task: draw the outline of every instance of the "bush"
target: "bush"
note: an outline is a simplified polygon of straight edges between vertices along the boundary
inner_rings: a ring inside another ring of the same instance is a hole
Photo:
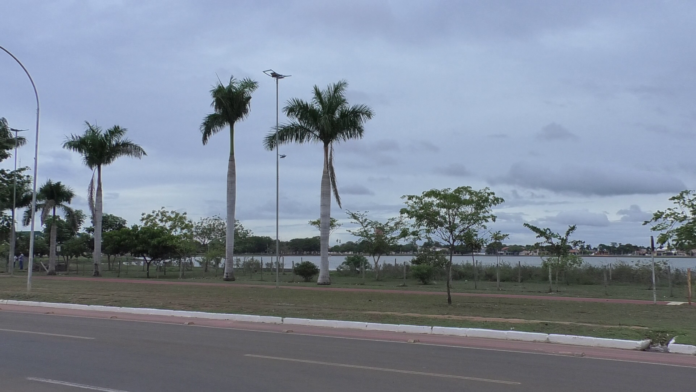
[[[361,255],[350,255],[345,257],[345,259],[341,265],[337,269],[338,272],[348,271],[352,273],[358,273],[361,271],[361,267],[364,265],[366,270],[370,270],[371,268],[370,264],[365,256]]]
[[[303,261],[303,262],[296,264],[294,269],[294,273],[299,276],[303,278],[305,282],[309,282],[313,276],[319,273],[319,269],[316,265],[309,261]]]
[[[432,278],[434,270],[432,266],[427,264],[419,264],[411,266],[411,273],[413,277],[419,280],[422,284],[427,285]]]

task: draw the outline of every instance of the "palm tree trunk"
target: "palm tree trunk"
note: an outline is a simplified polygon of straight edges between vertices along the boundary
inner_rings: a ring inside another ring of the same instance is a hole
[[[228,163],[227,184],[227,221],[226,244],[226,254],[223,280],[228,281],[235,281],[233,259],[234,253],[234,240],[235,218],[236,192],[236,169],[234,151],[234,130],[233,125],[230,125],[230,154]]]
[[[50,246],[49,255],[49,267],[46,275],[56,275],[55,269],[56,263],[56,249],[57,229],[55,212],[56,206],[53,207],[53,212],[50,231],[50,241],[49,248]]]
[[[16,241],[15,236],[15,210],[13,207],[11,210],[12,221],[11,226],[9,246],[8,261],[8,266],[7,270],[10,275],[13,275],[14,267],[15,247]]]
[[[328,254],[330,230],[330,219],[331,189],[328,164],[328,153],[329,145],[324,143],[324,165],[321,183],[320,208],[320,270],[317,282],[320,285],[330,285],[329,265]]]
[[[94,241],[93,264],[93,276],[97,277],[101,276],[100,269],[101,258],[102,224],[102,187],[101,166],[97,166],[97,186],[94,217]]]

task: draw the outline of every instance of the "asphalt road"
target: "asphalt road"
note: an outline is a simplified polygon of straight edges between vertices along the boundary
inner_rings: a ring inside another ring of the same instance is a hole
[[[0,315],[0,391],[167,391],[457,391],[633,391],[696,391],[696,368],[546,354],[358,339],[207,327],[195,325],[127,321],[119,319],[102,319],[2,311]]]

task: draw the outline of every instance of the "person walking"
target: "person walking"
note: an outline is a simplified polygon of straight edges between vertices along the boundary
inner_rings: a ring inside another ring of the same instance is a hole
[[[24,256],[23,253],[20,253],[19,258],[18,258],[20,270],[24,270],[23,269]]]

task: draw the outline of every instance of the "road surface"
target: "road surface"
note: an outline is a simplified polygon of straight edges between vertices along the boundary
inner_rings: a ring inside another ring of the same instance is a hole
[[[164,391],[483,391],[633,391],[687,391],[696,389],[696,361],[689,358],[666,354],[584,349],[566,346],[473,340],[440,336],[441,342],[422,335],[382,334],[298,327],[290,331],[287,326],[217,323],[194,319],[154,318],[101,314],[92,316],[49,309],[26,309],[4,306],[0,311],[0,391]],[[671,362],[671,365],[645,362]]]

